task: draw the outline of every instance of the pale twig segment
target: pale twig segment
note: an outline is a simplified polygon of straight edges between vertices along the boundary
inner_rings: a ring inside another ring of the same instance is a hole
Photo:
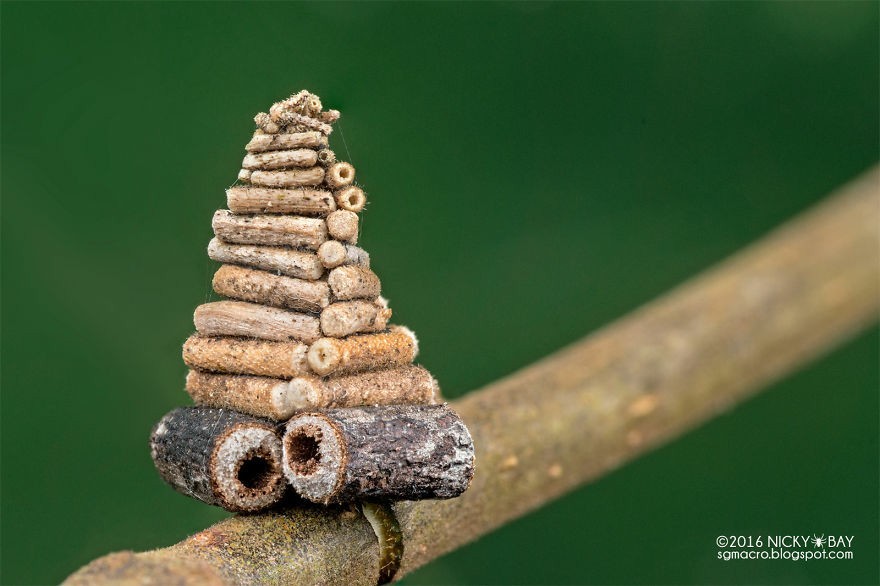
[[[319,97],[306,90],[302,90],[286,99],[275,103],[271,107],[268,115],[271,120],[282,126],[305,126],[318,129],[327,134],[333,129],[328,125],[338,120],[340,116],[339,110],[332,110],[322,111],[323,106]]]
[[[254,134],[252,139],[246,146],[247,152],[259,152],[298,148],[303,147],[315,149],[326,147],[328,143],[327,138],[324,134],[316,131],[310,131],[298,133],[278,134],[267,134],[258,129]]]
[[[319,319],[311,315],[241,301],[220,301],[203,304],[197,307],[194,314],[194,325],[200,334],[208,336],[240,336],[279,341],[297,340],[310,344],[320,337]]]
[[[226,374],[218,374],[194,370],[190,370],[186,379],[186,390],[197,405],[227,409],[275,420],[284,420],[291,416],[297,408],[290,390],[290,380],[248,375]]]
[[[218,262],[248,266],[267,271],[273,271],[285,275],[302,279],[314,280],[318,279],[323,275],[324,267],[316,253],[300,251],[284,247],[230,244],[215,238],[210,241],[207,251],[210,258]]]
[[[348,265],[335,268],[330,271],[327,281],[335,299],[337,300],[372,299],[378,297],[381,291],[381,284],[377,275],[370,269],[355,265]]]
[[[331,165],[336,162],[336,157],[335,152],[329,149],[322,149],[317,152],[317,162],[325,167]]]
[[[323,167],[319,166],[314,166],[306,169],[295,169],[270,171],[256,170],[251,173],[249,181],[255,185],[270,187],[291,187],[314,186],[320,185],[324,178],[325,172]]]
[[[274,307],[317,313],[330,303],[330,287],[324,280],[306,280],[277,275],[270,272],[232,265],[222,265],[213,277],[212,285],[215,292],[229,298],[253,302]]]
[[[453,404],[477,440],[479,472],[467,492],[456,500],[397,503],[395,507],[406,540],[404,559],[398,578],[587,482],[605,474],[730,409],[770,383],[810,362],[876,321],[880,304],[878,229],[880,225],[880,175],[874,170],[832,198],[712,269],[606,328]],[[227,519],[173,546],[141,554],[115,554],[99,559],[72,576],[68,584],[108,584],[122,574],[139,583],[160,575],[183,584],[203,584],[209,567],[216,581],[257,582],[270,573],[277,582],[375,586],[379,574],[377,541],[367,521],[341,510],[294,507],[286,511]]]
[[[338,110],[330,109],[322,112],[318,115],[321,120],[329,124],[334,123],[340,118],[341,114]]]
[[[272,120],[268,113],[260,112],[254,116],[254,122],[262,132],[270,134],[280,133],[281,129],[280,125]]]
[[[327,185],[333,188],[339,188],[349,185],[354,181],[355,175],[355,169],[350,163],[344,162],[337,162],[327,168],[324,180]]]
[[[150,440],[152,458],[162,478],[179,492],[228,510],[249,512],[263,509],[280,501],[286,490],[281,461],[281,444],[274,425],[267,421],[225,410],[189,407],[175,409],[160,420],[154,428]]]
[[[307,90],[300,90],[300,91],[279,102],[274,103],[270,109],[270,115],[272,119],[279,122],[283,122],[284,115],[289,112],[293,112],[312,117],[318,117],[323,107],[320,98]]]
[[[337,210],[328,215],[326,221],[328,231],[331,237],[337,240],[352,244],[357,244],[359,222],[358,215],[353,212],[345,210]]]
[[[335,197],[337,205],[341,209],[357,213],[362,211],[366,204],[366,195],[360,187],[354,186],[348,186],[335,192]]]
[[[352,407],[362,405],[431,404],[439,402],[439,387],[429,372],[422,367],[409,365],[402,367],[323,379],[312,376],[299,376],[290,380],[252,375],[213,373],[190,369],[186,382],[186,389],[196,404],[211,407],[230,409],[256,416],[277,420],[288,419],[294,412],[309,409]]]
[[[321,312],[320,319],[321,330],[325,336],[339,338],[357,333],[368,332],[375,332],[385,330],[392,313],[390,309],[377,302],[357,300],[332,303]]]
[[[339,112],[335,110],[321,111],[322,107],[320,99],[315,95],[304,90],[287,99],[273,104],[270,109],[268,114],[261,112],[255,116],[254,121],[266,132],[273,132],[307,129],[318,130],[325,134],[329,135],[332,130],[330,124],[339,119]]]
[[[419,404],[432,404],[440,401],[440,390],[436,381],[427,370],[421,367],[410,364],[399,367],[325,378],[310,376],[296,377],[289,382],[290,402],[297,410],[320,408],[339,408],[366,405]]]
[[[303,497],[317,503],[343,502],[365,499],[413,500],[424,499],[448,499],[461,495],[469,486],[474,470],[474,445],[467,428],[455,412],[445,405],[420,406],[398,405],[377,407],[357,407],[305,413],[293,417],[287,424],[282,442],[284,471],[293,488]],[[406,462],[407,466],[399,466],[400,461]]]
[[[214,215],[212,223],[214,233],[221,241],[229,243],[286,246],[316,250],[327,240],[327,228],[324,219],[294,216],[252,215],[248,216],[233,214],[227,210],[218,210]]]
[[[320,376],[346,374],[410,364],[416,356],[417,348],[415,336],[410,329],[400,326],[392,326],[389,331],[373,334],[354,335],[344,338],[322,338],[312,344],[308,351],[307,359],[309,367]]]
[[[246,155],[242,162],[242,168],[250,170],[265,170],[284,169],[292,167],[313,167],[318,161],[318,155],[316,151],[312,149],[294,149],[290,150],[269,151],[261,153],[251,153]]]
[[[285,113],[282,119],[283,127],[289,127],[318,130],[328,136],[332,131],[332,126],[309,116],[305,116],[297,113]]]
[[[254,214],[273,213],[317,215],[325,216],[337,209],[335,195],[327,190],[311,188],[297,188],[291,189],[248,186],[235,186],[226,190],[228,209],[237,214]]]
[[[307,359],[308,345],[295,341],[284,342],[238,337],[227,337],[205,336],[196,334],[189,337],[183,345],[183,358],[186,365],[192,368],[206,371],[235,374],[247,374],[270,377],[287,378],[311,374]]]
[[[342,243],[335,240],[328,240],[319,247],[317,252],[317,256],[322,265],[327,268],[333,268],[343,265],[355,265],[369,268],[370,264],[370,258],[368,253],[364,250],[356,246]]]

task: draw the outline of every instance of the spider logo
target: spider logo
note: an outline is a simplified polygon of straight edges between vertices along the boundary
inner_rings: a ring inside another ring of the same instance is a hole
[[[814,545],[815,548],[824,547],[825,542],[826,540],[823,533],[822,537],[817,536],[813,535],[815,536],[811,540]]]

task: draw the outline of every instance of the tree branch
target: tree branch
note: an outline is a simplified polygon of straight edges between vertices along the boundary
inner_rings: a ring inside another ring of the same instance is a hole
[[[402,502],[394,506],[404,534],[404,555],[399,577],[714,417],[785,374],[801,366],[875,320],[880,306],[878,243],[880,208],[877,168],[872,170],[825,202],[711,270],[595,334],[452,404],[469,426],[477,447],[477,470],[472,486],[462,497],[446,501]],[[377,540],[368,522],[357,510],[297,506],[281,512],[229,518],[171,547],[138,554],[123,552],[99,558],[70,577],[67,584],[126,583],[198,584],[243,583],[277,584],[306,583],[375,585],[379,571]]]

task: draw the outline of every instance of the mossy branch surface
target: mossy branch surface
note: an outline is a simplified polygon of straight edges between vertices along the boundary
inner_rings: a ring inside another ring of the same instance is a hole
[[[880,176],[876,168],[813,209],[728,260],[606,328],[530,366],[452,403],[471,431],[477,448],[476,471],[471,488],[461,497],[446,501],[401,502],[395,505],[405,545],[399,577],[675,437],[729,409],[778,378],[802,366],[876,320],[880,303],[878,231],[880,224]],[[143,553],[122,552],[99,558],[70,577],[67,584],[139,583],[186,584],[377,584],[380,563],[377,539],[368,521],[356,508],[297,506],[278,512],[229,518],[175,545]]]

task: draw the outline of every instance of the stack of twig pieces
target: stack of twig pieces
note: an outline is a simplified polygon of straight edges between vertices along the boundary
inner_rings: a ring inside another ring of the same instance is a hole
[[[174,410],[158,423],[151,439],[153,459],[164,479],[181,492],[234,511],[256,511],[280,502],[288,484],[302,497],[319,503],[341,502],[365,497],[403,499],[455,497],[466,489],[473,473],[473,444],[460,418],[442,403],[437,383],[426,369],[412,364],[419,348],[415,335],[406,327],[389,325],[391,313],[367,253],[358,247],[359,215],[367,202],[363,190],[354,184],[355,170],[351,164],[337,161],[327,142],[339,112],[323,110],[318,97],[303,90],[255,117],[258,128],[248,144],[237,184],[227,190],[228,209],[218,210],[213,217],[214,238],[208,246],[209,257],[223,264],[213,277],[213,290],[228,299],[198,306],[193,317],[197,332],[184,343],[183,359],[190,368],[185,387],[197,406]]]

